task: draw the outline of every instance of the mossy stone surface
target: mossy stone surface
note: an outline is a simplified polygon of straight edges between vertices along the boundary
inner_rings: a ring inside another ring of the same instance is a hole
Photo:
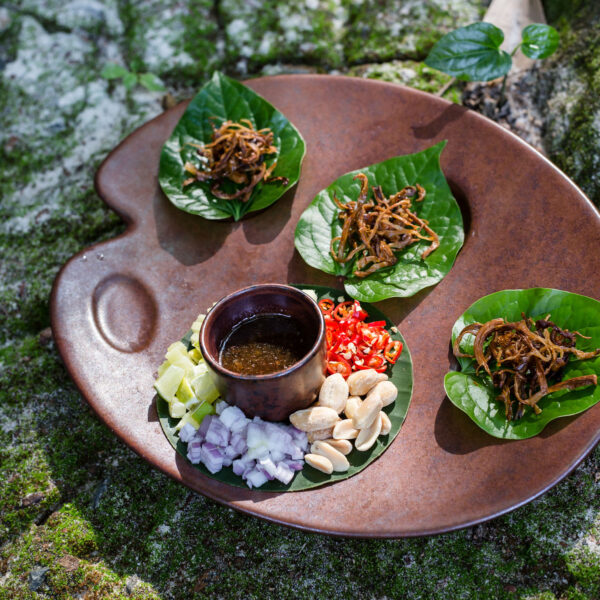
[[[551,160],[577,183],[596,205],[600,206],[600,4],[596,2],[581,2],[565,3],[548,1],[547,9],[561,35],[561,43],[557,54],[540,69],[537,103],[546,115],[544,139],[544,145]]]
[[[188,491],[154,470],[116,439],[87,407],[62,364],[49,331],[48,297],[55,274],[72,254],[123,231],[125,224],[96,197],[92,176],[106,153],[134,128],[162,111],[163,94],[136,87],[128,92],[120,80],[106,81],[99,74],[109,61],[160,76],[176,99],[191,95],[217,67],[239,77],[286,70],[337,72],[384,79],[434,92],[448,80],[420,63],[430,43],[449,29],[481,17],[485,2],[451,0],[430,2],[318,0],[276,2],[220,0],[128,2],[120,0],[25,0],[0,6],[0,600],[42,599],[351,598],[596,600],[600,595],[600,450],[595,449],[574,473],[533,503],[488,523],[439,537],[398,540],[344,540],[299,532],[247,517]],[[545,3],[564,40],[559,55],[545,66],[538,94],[545,118],[546,136],[552,158],[598,201],[597,164],[600,142],[595,136],[599,79],[597,13],[594,3],[567,3],[558,1]],[[85,259],[103,260],[92,252]]]

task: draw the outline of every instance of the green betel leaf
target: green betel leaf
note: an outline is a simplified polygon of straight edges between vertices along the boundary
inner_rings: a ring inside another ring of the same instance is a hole
[[[447,34],[436,43],[426,59],[425,64],[462,80],[471,81],[488,81],[505,75],[511,69],[512,59],[508,53],[499,48],[505,37],[501,29],[489,23],[481,22],[457,29]]]
[[[546,58],[555,52],[559,44],[559,34],[553,27],[543,24],[533,24],[524,28],[522,32],[522,40],[521,51],[528,57],[534,59],[542,59]]]
[[[157,76],[152,73],[143,73],[139,75],[139,80],[140,84],[150,91],[165,91],[165,88],[161,80]]]
[[[399,432],[404,421],[411,401],[413,384],[412,361],[409,350],[401,334],[391,331],[391,339],[403,341],[403,350],[396,363],[386,373],[399,391],[395,402],[383,408],[390,419],[392,427],[388,435],[380,435],[375,444],[368,450],[363,452],[353,449],[347,457],[351,467],[345,472],[336,472],[328,475],[308,466],[299,471],[287,486],[275,480],[266,483],[255,491],[275,492],[304,490],[346,479],[360,472],[382,454],[391,444]],[[163,431],[171,444],[179,454],[187,458],[187,445],[180,440],[175,430],[178,420],[170,417],[167,403],[157,395],[156,399],[158,415]],[[238,487],[247,487],[242,478],[235,475],[229,466],[212,475],[201,463],[193,466],[207,476]],[[342,293],[338,290],[319,286],[297,285],[298,288],[315,292],[318,299],[329,298],[337,302]],[[372,306],[363,303],[363,307],[369,315],[367,321],[385,320],[388,332],[393,325],[382,313]],[[191,331],[182,340],[187,346],[191,335]]]
[[[299,132],[283,115],[264,99],[246,86],[216,71],[212,78],[192,100],[162,150],[159,169],[159,181],[163,191],[172,203],[182,210],[209,219],[225,219],[231,217],[238,221],[245,213],[263,209],[272,204],[297,182],[305,149],[305,143]],[[269,155],[266,159],[267,166],[277,159],[277,165],[272,174],[273,177],[286,177],[289,183],[285,186],[278,182],[258,184],[248,202],[218,199],[210,191],[211,182],[195,182],[183,188],[183,181],[190,176],[184,172],[184,165],[187,161],[199,165],[196,145],[210,142],[212,138],[211,122],[218,127],[227,119],[236,122],[248,118],[256,129],[268,128],[274,133],[274,144],[278,150],[277,155]]]
[[[121,78],[125,76],[129,73],[128,69],[120,65],[113,63],[109,63],[104,66],[101,72],[100,76],[106,79],[110,79]]]
[[[445,390],[451,402],[466,413],[476,424],[492,436],[507,439],[525,439],[539,434],[549,422],[557,418],[577,414],[588,409],[600,400],[600,386],[589,386],[571,391],[565,390],[548,395],[541,399],[537,405],[543,410],[538,416],[528,408],[521,419],[514,421],[506,421],[503,403],[496,400],[497,393],[487,376],[475,373],[475,360],[468,358],[460,358],[462,372],[450,371],[445,377]],[[577,338],[577,348],[588,352],[600,347],[600,302],[589,297],[554,289],[534,288],[522,290],[505,290],[483,297],[470,306],[456,322],[452,331],[452,343],[466,325],[475,322],[484,323],[492,319],[501,317],[512,322],[521,320],[521,313],[535,319],[551,314],[551,319],[557,326],[570,331],[577,331],[591,339]],[[571,360],[563,371],[560,381],[583,375],[600,374],[600,357],[589,360]],[[461,350],[466,353],[472,353],[474,336],[466,335],[461,344]]]
[[[376,302],[391,297],[409,297],[422,289],[438,283],[450,270],[464,240],[462,215],[440,167],[440,155],[446,142],[442,142],[416,154],[400,156],[343,175],[318,194],[302,215],[295,230],[295,246],[303,258],[309,265],[331,274],[346,276],[345,289],[349,295],[361,301]],[[390,196],[408,185],[420,184],[425,188],[427,195],[423,201],[413,203],[413,209],[419,218],[426,219],[431,227],[439,236],[440,246],[424,260],[420,257],[431,242],[415,243],[397,253],[398,261],[395,265],[382,269],[362,278],[352,276],[354,261],[343,265],[334,261],[330,253],[331,239],[341,234],[341,222],[338,217],[339,209],[334,202],[334,195],[343,203],[357,199],[361,184],[353,177],[359,173],[365,173],[371,186],[381,185],[384,195]]]
[[[137,74],[128,72],[128,73],[123,76],[123,84],[127,90],[130,90],[134,88],[138,81],[138,77]]]

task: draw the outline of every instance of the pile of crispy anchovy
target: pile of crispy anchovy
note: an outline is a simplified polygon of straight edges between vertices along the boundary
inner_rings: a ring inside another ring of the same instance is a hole
[[[422,240],[433,242],[422,254],[423,260],[440,245],[438,236],[429,226],[427,221],[420,218],[411,211],[413,198],[420,203],[425,197],[426,193],[423,187],[418,184],[406,187],[388,198],[384,195],[380,186],[372,187],[373,199],[368,201],[368,178],[362,173],[358,173],[354,179],[360,179],[361,189],[358,199],[344,204],[334,195],[334,201],[341,210],[339,217],[343,222],[341,235],[332,239],[330,250],[332,257],[339,263],[346,263],[358,257],[355,263],[353,275],[357,277],[364,277],[380,269],[394,265],[397,261],[396,252],[415,242]]]
[[[204,145],[195,145],[204,168],[199,168],[189,162],[185,162],[184,169],[193,176],[183,182],[184,187],[196,181],[211,181],[211,192],[215,197],[226,200],[238,199],[243,202],[247,202],[257,184],[262,181],[266,183],[281,182],[284,186],[288,184],[288,179],[284,177],[270,177],[276,166],[276,160],[267,167],[264,156],[277,153],[277,149],[273,144],[273,132],[267,128],[256,130],[248,119],[243,119],[238,123],[226,120],[218,129],[211,123],[213,130],[212,142]],[[229,193],[220,188],[226,179],[243,187]]]
[[[491,377],[494,387],[500,390],[497,399],[505,404],[506,420],[516,420],[522,417],[526,406],[530,406],[536,414],[542,413],[538,403],[547,394],[561,390],[569,390],[597,384],[596,374],[576,377],[553,384],[548,383],[553,378],[557,380],[571,355],[580,360],[586,360],[600,355],[600,348],[590,353],[576,349],[576,336],[585,337],[579,333],[562,329],[549,320],[550,316],[534,321],[522,314],[522,320],[517,322],[506,322],[501,318],[493,319],[483,324],[475,323],[466,326],[455,339],[453,350],[455,356],[474,358],[477,363],[477,371],[484,370]],[[460,343],[466,334],[474,334],[473,354],[466,354],[460,351]]]

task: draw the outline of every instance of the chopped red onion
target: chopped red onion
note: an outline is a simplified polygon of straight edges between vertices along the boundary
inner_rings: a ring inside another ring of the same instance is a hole
[[[221,412],[219,417],[220,421],[232,432],[238,432],[245,428],[249,422],[242,410],[235,406],[229,406]]]
[[[206,442],[202,445],[201,452],[201,459],[203,463],[210,472],[214,474],[222,469],[224,456],[223,455],[223,451],[219,448],[208,442]]]
[[[270,478],[274,477],[277,470],[277,466],[274,463],[270,458],[264,458],[257,461],[257,467],[260,467]]]
[[[196,436],[204,439],[212,421],[217,418],[213,415],[205,416],[196,432]]]
[[[204,418],[198,430],[187,424],[181,430],[179,438],[188,443],[188,459],[194,464],[202,462],[211,473],[215,473],[225,466],[232,466],[234,474],[242,477],[250,488],[262,486],[268,480],[277,479],[286,485],[292,480],[295,472],[303,468],[303,457],[308,448],[307,434],[291,426],[268,422],[256,417],[252,420],[246,418],[243,412],[237,407],[228,405],[222,400],[216,406],[217,415],[210,415]]]
[[[179,437],[182,441],[187,443],[191,441],[196,434],[196,430],[191,424],[187,423],[181,428],[179,433]]]
[[[291,481],[294,476],[295,472],[284,462],[280,462],[277,466],[274,476],[277,479],[285,485],[287,485]]]
[[[262,472],[256,469],[252,469],[245,477],[247,483],[250,488],[255,487],[259,487],[266,483],[268,479],[266,475]]]
[[[217,446],[225,447],[229,444],[230,430],[221,422],[220,418],[214,418],[211,422],[206,434],[206,441]]]

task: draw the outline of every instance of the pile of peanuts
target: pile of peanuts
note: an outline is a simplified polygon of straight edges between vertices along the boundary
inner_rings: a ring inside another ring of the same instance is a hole
[[[387,435],[392,427],[388,415],[381,409],[395,401],[398,390],[385,374],[370,369],[353,372],[346,380],[338,373],[328,376],[320,389],[317,403],[306,409],[297,411],[290,415],[290,421],[296,428],[306,432],[311,443],[310,452],[304,458],[307,464],[327,474],[348,471],[349,463],[346,457],[352,450],[351,440],[355,440],[354,447],[359,451],[366,451],[372,447],[379,435]],[[345,419],[339,417],[343,412]]]

